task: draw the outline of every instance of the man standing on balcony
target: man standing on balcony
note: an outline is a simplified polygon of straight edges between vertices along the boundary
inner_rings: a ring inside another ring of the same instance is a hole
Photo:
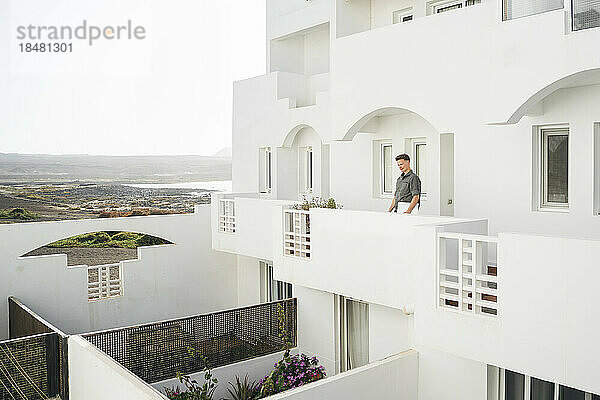
[[[395,158],[402,173],[400,177],[397,180],[395,194],[388,212],[401,212],[409,214],[413,213],[417,213],[420,206],[421,182],[420,178],[410,169],[410,157],[406,154],[400,154]],[[416,206],[418,210],[414,210]]]

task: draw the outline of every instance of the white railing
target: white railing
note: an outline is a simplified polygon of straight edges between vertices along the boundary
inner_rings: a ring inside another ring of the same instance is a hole
[[[235,201],[234,199],[219,199],[219,231],[227,233],[236,233]]]
[[[438,303],[440,307],[457,310],[466,313],[493,316],[498,316],[498,283],[497,276],[498,268],[497,264],[498,242],[496,237],[455,233],[439,233],[438,238]]]
[[[123,295],[123,290],[121,277],[122,275],[121,267],[120,263],[115,263],[88,267],[87,273],[88,277],[88,301],[95,301]]]
[[[302,210],[286,209],[284,212],[284,254],[290,256],[302,258],[311,258],[310,222],[310,216],[309,211]]]

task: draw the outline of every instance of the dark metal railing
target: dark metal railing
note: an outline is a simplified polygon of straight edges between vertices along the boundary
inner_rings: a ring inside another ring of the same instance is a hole
[[[68,380],[68,356],[67,335],[42,318],[14,297],[8,297],[9,319],[9,336],[11,340],[0,343],[0,400],[11,399],[43,399],[59,396],[64,400],[69,399]]]
[[[279,318],[280,312],[285,327],[283,331],[288,337],[292,348],[297,345],[297,303],[296,298],[207,314],[140,325],[86,334],[82,336],[126,368],[148,383],[152,383],[176,377],[177,373],[188,374],[200,371],[204,368],[203,356],[207,361],[209,366],[214,368],[277,352],[285,348],[284,340],[280,337]]]
[[[61,394],[59,375],[60,366],[59,353],[60,336],[54,332],[0,342],[0,400],[7,400],[22,399],[35,400],[52,398]]]

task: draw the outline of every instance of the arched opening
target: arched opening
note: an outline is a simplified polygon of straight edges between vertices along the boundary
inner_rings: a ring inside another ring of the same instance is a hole
[[[506,122],[506,124],[516,124],[525,116],[537,116],[543,114],[543,100],[560,89],[574,88],[600,84],[600,68],[595,68],[571,74],[548,84],[535,93],[519,106]]]
[[[278,148],[277,160],[278,188],[278,198],[293,200],[312,197],[329,197],[329,145],[323,143],[317,132],[310,126],[302,124],[290,130],[282,143],[282,147]]]
[[[365,114],[349,126],[341,142],[336,143],[332,148],[336,161],[331,170],[334,197],[343,204],[354,208],[386,211],[395,192],[396,180],[401,175],[394,157],[404,152],[411,157],[411,169],[422,179],[421,214],[442,215],[453,215],[454,183],[454,133],[440,134],[424,117],[410,110],[399,107],[381,107]],[[352,184],[348,184],[348,177],[351,177]]]
[[[137,259],[137,248],[141,247],[174,244],[168,240],[151,235],[142,233],[118,231],[96,231],[73,236],[46,244],[28,252],[20,257],[27,257],[60,254],[67,255],[67,266],[84,265],[91,266],[98,265],[115,264],[121,261]]]

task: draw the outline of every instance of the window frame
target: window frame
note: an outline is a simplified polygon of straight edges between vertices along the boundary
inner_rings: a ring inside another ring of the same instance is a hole
[[[280,301],[294,297],[293,296],[293,287],[291,283],[281,281],[274,279],[273,263],[271,261],[259,260],[259,265],[261,276],[261,302],[267,302]],[[277,292],[274,290],[277,286]],[[275,298],[276,292],[278,296]]]
[[[393,177],[394,176],[393,171],[394,161],[393,152],[393,145],[391,141],[380,141],[379,162],[379,170],[380,180],[379,195],[385,197],[389,197],[393,196],[394,192]],[[384,156],[386,147],[389,147],[391,152],[391,169],[390,173],[392,174],[392,186],[388,192],[385,189],[386,171],[385,158]]]
[[[427,9],[428,15],[433,15],[440,14],[457,9],[463,9],[474,5],[481,4],[481,0],[440,0],[427,3]],[[472,4],[467,3],[474,1],[476,2]],[[441,9],[447,9],[443,11],[438,11]],[[459,5],[453,9],[452,7]]]
[[[314,151],[313,146],[298,147],[298,188],[300,194],[312,194],[314,191],[314,174],[315,170],[314,159]]]
[[[414,20],[414,18],[413,7],[407,7],[407,8],[396,10],[392,12],[392,24],[405,23]],[[404,18],[407,18],[405,17],[409,17],[412,19],[404,21]]]
[[[367,319],[370,319],[370,308],[369,303],[340,295],[336,295],[336,301],[338,325],[337,329],[338,333],[337,338],[338,336],[339,368],[339,372],[346,372],[355,368],[349,368],[348,351],[349,340],[348,327],[348,319],[347,306],[348,302],[352,302],[366,304]],[[368,360],[370,356],[369,354],[370,350],[368,347],[366,356]],[[369,325],[367,334],[370,335],[370,327]]]
[[[259,193],[268,194],[272,192],[272,148],[269,146],[259,148]]]
[[[423,177],[419,173],[419,168],[420,162],[418,154],[418,146],[425,146],[425,151],[428,150],[426,138],[415,138],[411,140],[413,160],[414,160],[414,170],[421,180],[422,184],[420,198],[420,200],[425,200],[427,197],[427,193],[426,186],[422,183],[427,181],[427,174],[423,174]]]
[[[571,189],[571,181],[570,176],[571,168],[570,129],[568,125],[548,125],[538,127],[538,179],[538,209],[542,211],[546,210],[557,211],[568,211],[570,207]],[[548,168],[547,161],[548,138],[551,136],[567,136],[567,202],[563,203],[551,202],[547,200],[548,192]]]
[[[531,384],[532,378],[538,379],[549,383],[553,385],[553,400],[559,400],[560,392],[561,387],[569,387],[556,382],[546,381],[540,378],[536,378],[525,374],[509,370],[514,373],[520,374],[524,377],[523,394],[523,400],[531,400]],[[506,383],[505,378],[507,369],[503,368],[495,367],[498,371],[498,391],[497,396],[487,400],[506,400],[506,389],[505,385]],[[593,400],[593,394],[577,388],[571,388],[579,391],[584,392],[584,400]]]

